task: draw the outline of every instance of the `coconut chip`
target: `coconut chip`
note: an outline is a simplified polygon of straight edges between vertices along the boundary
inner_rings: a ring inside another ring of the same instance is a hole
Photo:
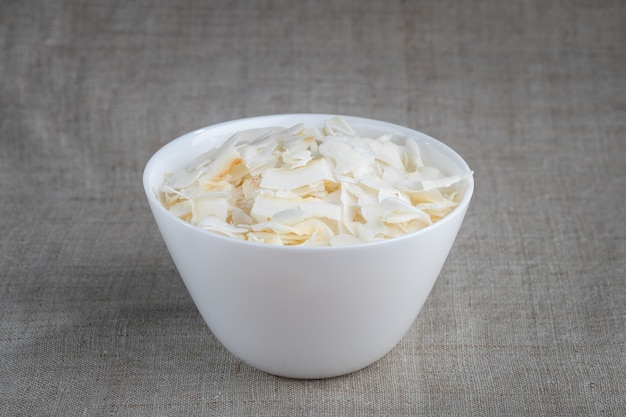
[[[447,176],[434,167],[424,165],[417,142],[411,139],[397,140],[389,133],[376,138],[362,137],[342,118],[336,116],[326,121],[322,129],[307,129],[301,123],[289,128],[254,129],[235,134],[219,147],[201,155],[182,171],[165,174],[164,183],[160,189],[160,202],[174,215],[201,228],[230,237],[256,242],[289,246],[334,246],[358,244],[397,237],[419,230],[436,222],[454,210],[458,203],[461,184],[472,174]]]

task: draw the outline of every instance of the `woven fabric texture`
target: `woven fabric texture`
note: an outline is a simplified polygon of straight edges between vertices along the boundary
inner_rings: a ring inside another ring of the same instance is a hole
[[[0,1],[0,416],[559,416],[626,416],[626,5],[622,0],[524,1],[240,1]],[[331,113],[369,117],[408,126],[438,138],[458,151],[475,171],[476,194],[458,238],[429,299],[406,336],[385,358],[362,370],[339,378],[304,381],[271,376],[246,365],[221,346],[202,320],[175,269],[148,208],[141,184],[142,167],[159,147],[183,133],[218,122],[254,115],[298,112]]]

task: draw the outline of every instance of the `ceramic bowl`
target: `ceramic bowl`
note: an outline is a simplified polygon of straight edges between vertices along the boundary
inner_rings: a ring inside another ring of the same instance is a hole
[[[435,224],[412,234],[379,242],[337,247],[287,247],[243,241],[205,231],[175,217],[159,203],[157,192],[165,173],[181,169],[198,155],[219,145],[234,133],[253,128],[277,126],[289,127],[302,121],[306,126],[320,126],[333,115],[313,114],[290,114],[255,117],[216,124],[187,134],[168,143],[155,153],[144,168],[143,183],[149,204],[164,241],[193,301],[215,337],[234,355],[249,365],[274,375],[296,378],[321,378],[338,376],[364,368],[387,354],[405,335],[422,307],[438,276],[454,242],[472,197],[474,183],[471,177],[467,180],[460,204],[453,212]],[[446,174],[467,174],[471,169],[456,152],[441,142],[409,128],[370,119],[341,116],[361,134],[392,133],[418,141],[424,162],[438,167]]]

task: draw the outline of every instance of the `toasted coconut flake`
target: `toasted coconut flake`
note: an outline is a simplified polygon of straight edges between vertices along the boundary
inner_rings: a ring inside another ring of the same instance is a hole
[[[222,197],[220,198],[209,198],[194,200],[192,200],[192,214],[193,212],[192,222],[196,222],[200,223],[205,217],[214,217],[222,221],[226,221],[229,209],[229,203],[227,198]]]
[[[377,140],[372,139],[367,141],[367,145],[371,150],[376,160],[395,168],[400,169],[404,169],[403,154],[403,149],[393,142],[389,141],[389,137],[385,135]]]
[[[256,197],[250,212],[250,216],[260,222],[264,222],[272,218],[277,213],[290,209],[298,209],[301,203],[298,198],[282,198],[266,192],[267,193],[259,193]]]
[[[224,221],[211,217],[206,217],[196,224],[201,228],[222,234],[231,237],[243,238],[242,234],[248,232],[247,228],[238,227]]]
[[[377,138],[361,137],[339,116],[326,121],[322,129],[304,127],[301,123],[288,128],[263,128],[239,132],[228,139],[219,147],[201,155],[183,170],[166,174],[158,195],[161,203],[176,216],[204,229],[230,237],[263,243],[290,246],[349,245],[397,237],[426,227],[447,215],[458,205],[460,185],[467,177],[443,175],[437,168],[424,165],[417,142],[407,138],[403,144],[388,133]]]
[[[352,137],[357,136],[356,132],[353,129],[343,118],[336,116],[326,121],[324,125],[324,131],[327,136],[345,136]]]
[[[317,158],[305,166],[292,169],[269,169],[264,172],[260,186],[264,188],[277,190],[284,189],[293,189],[326,180],[333,180],[333,174],[325,159],[321,158]]]
[[[339,175],[349,176],[355,178],[369,174],[376,171],[375,156],[371,150],[363,143],[352,138],[342,137],[327,137],[319,147],[319,152],[326,158],[334,163],[334,172]]]
[[[455,175],[455,176],[446,177],[422,181],[422,186],[424,190],[428,190],[446,188],[458,183],[461,179],[460,177]]]
[[[408,172],[412,172],[425,166],[421,158],[421,154],[417,142],[413,140],[405,139],[405,151],[403,156],[404,162],[405,167]]]
[[[231,220],[232,224],[237,226],[250,225],[254,223],[254,219],[244,210],[239,207],[232,207]]]
[[[302,221],[306,218],[303,210],[296,208],[291,208],[275,213],[272,217],[273,222],[281,223],[287,225],[293,225],[298,223]]]

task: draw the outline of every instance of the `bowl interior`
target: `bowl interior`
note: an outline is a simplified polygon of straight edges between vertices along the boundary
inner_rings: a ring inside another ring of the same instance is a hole
[[[170,142],[157,151],[148,162],[144,171],[143,180],[146,195],[153,208],[164,212],[173,217],[158,201],[158,189],[162,185],[165,173],[182,169],[203,153],[218,147],[235,133],[248,130],[275,127],[290,127],[301,122],[307,127],[323,127],[324,122],[337,115],[325,114],[283,114],[253,117],[225,122],[213,125],[190,132]],[[460,155],[451,148],[440,141],[416,130],[390,123],[371,119],[349,116],[340,116],[345,120],[361,135],[375,137],[388,133],[394,134],[394,141],[404,137],[417,141],[424,163],[438,168],[445,174],[467,176],[458,209],[468,205],[473,193],[474,183],[470,168]],[[445,221],[456,212],[461,210],[455,210],[437,223]],[[181,223],[189,224],[179,219]]]

